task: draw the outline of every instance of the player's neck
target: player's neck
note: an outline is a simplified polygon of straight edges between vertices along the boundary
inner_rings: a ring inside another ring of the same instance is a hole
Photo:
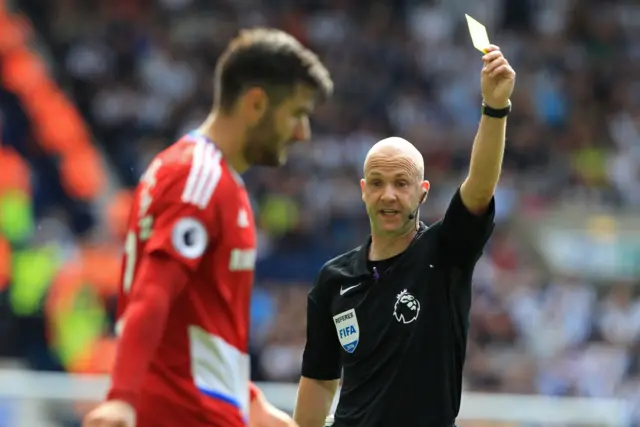
[[[243,127],[236,123],[232,117],[212,113],[207,118],[204,123],[200,126],[199,130],[215,143],[216,146],[221,152],[226,161],[236,172],[241,173],[245,172],[249,167],[243,155],[244,135],[242,131]]]
[[[410,245],[417,232],[416,228],[410,228],[408,232],[401,235],[391,236],[378,235],[374,233],[371,234],[372,239],[369,251],[369,261],[376,261],[391,258],[404,252]]]

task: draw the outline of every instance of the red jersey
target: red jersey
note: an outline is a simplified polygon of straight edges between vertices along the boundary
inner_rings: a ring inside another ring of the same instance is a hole
[[[137,188],[130,218],[122,272],[122,284],[118,305],[118,324],[126,325],[128,297],[141,258],[158,251],[175,258],[190,270],[189,283],[172,303],[162,338],[145,377],[137,406],[139,425],[204,426],[236,427],[245,425],[248,418],[250,366],[248,347],[250,302],[256,255],[256,235],[250,200],[241,178],[225,161],[213,143],[199,133],[193,132],[159,154],[150,165]],[[157,417],[163,421],[149,422],[150,417]]]

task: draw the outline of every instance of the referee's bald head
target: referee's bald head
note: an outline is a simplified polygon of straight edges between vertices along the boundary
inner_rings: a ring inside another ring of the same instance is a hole
[[[405,139],[398,137],[390,137],[379,141],[369,150],[364,163],[364,175],[367,175],[368,170],[384,165],[388,165],[391,162],[395,163],[407,173],[415,176],[421,182],[424,178],[424,161],[422,155],[415,146]]]

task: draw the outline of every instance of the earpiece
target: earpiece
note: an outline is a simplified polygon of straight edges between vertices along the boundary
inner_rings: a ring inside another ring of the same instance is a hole
[[[410,220],[414,220],[417,216],[417,214],[421,204],[424,202],[427,196],[427,190],[425,189],[423,189],[423,193],[418,205],[414,211],[408,215],[408,219]]]

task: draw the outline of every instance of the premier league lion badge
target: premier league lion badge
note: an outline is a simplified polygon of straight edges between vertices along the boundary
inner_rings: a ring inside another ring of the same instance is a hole
[[[417,319],[420,311],[420,304],[418,300],[405,289],[399,294],[398,294],[394,309],[393,315],[397,321],[406,324],[411,323]]]

